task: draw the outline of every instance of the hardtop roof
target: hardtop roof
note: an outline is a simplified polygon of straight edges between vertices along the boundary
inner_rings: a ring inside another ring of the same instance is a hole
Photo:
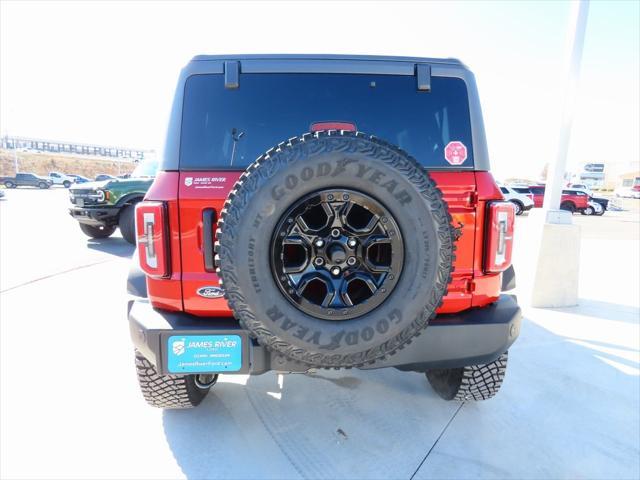
[[[333,54],[238,54],[236,55],[197,55],[193,57],[191,61],[240,60],[252,60],[256,59],[263,60],[333,60],[356,61],[386,61],[425,63],[465,66],[460,60],[453,58],[410,57],[406,56],[361,55]]]

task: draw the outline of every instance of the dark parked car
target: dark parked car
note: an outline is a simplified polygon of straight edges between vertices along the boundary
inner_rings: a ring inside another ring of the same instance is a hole
[[[79,175],[68,175],[74,179],[74,183],[77,184],[87,183],[91,181],[91,180],[83,176]]]
[[[40,176],[30,173],[17,173],[15,177],[0,177],[0,181],[4,184],[6,188],[15,188],[21,186],[29,186],[44,189],[48,189],[53,185],[53,181],[46,177]]]
[[[111,175],[105,174],[100,174],[96,176],[95,181],[102,181],[115,179],[115,177]]]

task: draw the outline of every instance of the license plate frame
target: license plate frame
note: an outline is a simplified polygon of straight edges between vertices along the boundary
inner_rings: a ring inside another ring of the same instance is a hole
[[[182,334],[173,332],[162,340],[165,347],[165,361],[166,371],[170,374],[227,373],[243,373],[249,370],[247,336],[235,333],[188,333]]]

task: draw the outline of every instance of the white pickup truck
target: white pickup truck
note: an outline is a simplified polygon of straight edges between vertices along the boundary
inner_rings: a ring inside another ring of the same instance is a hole
[[[49,172],[49,178],[53,183],[55,185],[63,185],[65,188],[69,188],[74,182],[74,178],[59,172]]]

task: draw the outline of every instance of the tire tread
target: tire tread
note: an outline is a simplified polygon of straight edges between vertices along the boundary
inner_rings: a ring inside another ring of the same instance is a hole
[[[135,358],[136,371],[140,389],[146,402],[150,405],[158,408],[179,409],[193,408],[199,404],[207,394],[208,390],[204,391],[189,382],[189,376],[167,375],[159,375],[154,365],[139,352],[135,351]]]

